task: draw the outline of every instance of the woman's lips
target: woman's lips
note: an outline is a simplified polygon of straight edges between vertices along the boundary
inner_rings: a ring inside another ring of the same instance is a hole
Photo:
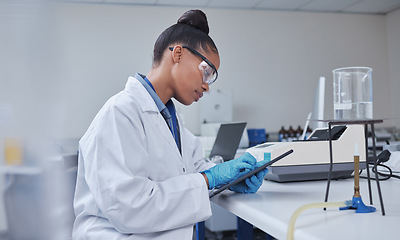
[[[198,101],[203,95],[204,94],[196,91],[196,93],[197,97],[195,101]]]

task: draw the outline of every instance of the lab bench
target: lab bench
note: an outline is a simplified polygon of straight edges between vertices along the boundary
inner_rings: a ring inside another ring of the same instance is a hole
[[[372,192],[374,206],[378,211],[371,213],[357,213],[353,210],[340,210],[336,208],[329,208],[325,210],[321,208],[311,209],[304,212],[298,218],[295,226],[294,239],[298,240],[337,239],[398,239],[398,224],[400,220],[400,180],[392,179],[381,182],[381,188],[386,211],[386,215],[382,216],[376,187]],[[302,182],[280,183],[265,180],[259,191],[254,194],[242,194],[226,191],[212,198],[212,202],[216,204],[272,236],[278,239],[285,239],[290,218],[296,209],[306,204],[318,202],[323,202],[326,188],[326,181],[312,181]],[[352,200],[354,179],[342,179],[331,182],[330,197],[329,202]],[[368,184],[366,179],[360,179],[361,194],[365,204],[369,206]]]

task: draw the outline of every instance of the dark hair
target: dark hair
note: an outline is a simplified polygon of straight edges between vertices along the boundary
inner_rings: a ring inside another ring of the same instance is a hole
[[[210,50],[218,54],[217,48],[214,42],[209,35],[209,28],[207,18],[205,14],[200,10],[189,10],[182,15],[178,20],[177,23],[171,26],[162,32],[156,41],[154,47],[153,66],[157,66],[161,62],[163,55],[164,51],[172,44],[178,43],[184,45],[186,45],[195,49],[201,49],[207,52]]]

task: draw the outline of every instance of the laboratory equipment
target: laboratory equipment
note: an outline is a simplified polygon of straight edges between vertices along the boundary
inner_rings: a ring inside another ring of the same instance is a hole
[[[371,119],[369,120],[365,119],[363,120],[337,120],[328,122],[329,132],[329,136],[333,131],[332,126],[336,126],[344,124],[349,125],[360,125],[358,126],[364,125],[364,129],[365,143],[366,144],[365,149],[368,149],[368,143],[367,139],[368,125],[371,125],[372,143],[373,147],[372,148],[372,159],[377,159],[376,149],[375,134],[375,130],[374,124],[378,123],[382,123],[384,121],[381,119]],[[334,161],[333,156],[333,139],[329,137],[330,159],[330,169],[328,178],[326,191],[325,198],[325,202],[327,202],[329,193],[330,183],[331,178],[332,174],[332,169]],[[380,188],[378,173],[379,172],[375,171],[375,178],[377,185],[378,193],[381,205],[382,215],[385,215],[385,213],[382,196]],[[370,203],[373,204],[372,199],[372,194],[370,180],[369,168],[367,167],[367,171],[368,187],[370,199]],[[377,165],[377,161],[374,162],[374,168],[376,169]],[[370,162],[370,159],[367,159],[367,166]]]
[[[372,119],[373,117],[372,83],[372,69],[367,67],[347,67],[345,68],[340,68],[333,70],[333,83],[334,105],[334,119],[339,120],[349,120]]]
[[[324,120],[325,92],[325,77],[322,75],[319,79],[317,86],[314,93],[313,107],[311,115],[311,120],[313,120],[309,122],[309,126],[313,129],[326,127],[326,123],[322,121],[315,121],[318,120]]]
[[[343,201],[341,202],[328,202],[312,203],[304,205],[299,208],[293,213],[291,217],[288,225],[287,236],[286,240],[293,240],[294,238],[295,223],[298,217],[303,211],[314,208],[320,208],[325,207],[323,208],[332,207],[352,206],[352,201]]]
[[[293,148],[294,153],[278,162],[273,164],[269,167],[269,172],[265,177],[266,179],[281,182],[312,180],[327,179],[329,171],[330,163],[329,133],[327,129],[323,128],[319,129],[315,129],[308,139],[303,141],[285,142],[270,142],[255,146],[246,150],[250,153],[259,161],[266,159],[272,159]],[[354,149],[351,148],[356,142],[360,147],[360,169],[366,168],[365,143],[363,126],[355,125],[348,125],[346,126],[336,126],[332,128],[332,141],[335,158],[333,162],[332,178],[337,178],[350,176],[354,170],[353,157]]]
[[[356,143],[355,147],[354,160],[354,194],[352,200],[352,204],[348,206],[344,207],[341,207],[340,210],[344,210],[355,209],[357,214],[358,213],[366,213],[375,212],[376,208],[370,206],[366,206],[363,202],[360,194],[359,177],[359,155],[358,146]]]

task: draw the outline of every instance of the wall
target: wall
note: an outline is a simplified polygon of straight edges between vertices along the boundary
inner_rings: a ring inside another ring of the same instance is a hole
[[[390,93],[392,105],[392,109],[394,121],[396,126],[399,127],[400,125],[400,106],[399,108],[400,100],[400,9],[387,15],[388,54],[389,60],[390,85]]]
[[[332,118],[332,70],[339,67],[350,66],[368,66],[373,68],[374,110],[375,117],[384,117],[392,115],[390,91],[389,68],[387,29],[385,16],[353,14],[334,14],[243,10],[203,9],[207,14],[210,25],[211,34],[219,49],[221,57],[220,77],[212,88],[217,89],[232,89],[234,102],[233,117],[234,121],[248,121],[248,127],[262,127],[270,131],[276,131],[282,126],[303,125],[308,114],[311,110],[314,90],[319,76],[326,76],[327,80],[327,115]],[[48,70],[52,72],[48,89],[40,83],[32,94],[47,96],[47,100],[57,104],[51,110],[57,123],[52,132],[57,138],[81,137],[84,132],[99,109],[108,98],[122,89],[128,77],[136,72],[146,73],[150,70],[153,45],[160,32],[175,22],[186,9],[180,8],[119,5],[106,5],[67,3],[57,3],[52,5],[48,33],[51,40]],[[193,133],[200,133],[199,102],[188,107],[179,105],[179,109],[184,115],[186,124]],[[21,98],[16,100],[22,107],[27,99]]]
[[[373,15],[254,11],[211,9],[204,9],[208,16],[212,36],[218,46],[221,57],[220,78],[212,88],[229,89],[233,91],[234,110],[233,117],[235,121],[248,121],[248,127],[265,127],[269,131],[276,131],[282,126],[303,125],[312,104],[314,91],[318,78],[322,75],[327,77],[327,115],[332,117],[332,70],[339,67],[350,66],[368,66],[373,68],[374,110],[375,117],[386,117],[391,115],[391,101],[389,93],[390,86],[387,51],[386,17]],[[186,9],[162,7],[154,7],[114,5],[57,4],[54,9],[63,57],[63,69],[61,78],[66,82],[62,98],[66,100],[63,106],[65,117],[69,119],[61,135],[81,135],[106,99],[123,88],[127,77],[137,72],[146,74],[150,68],[153,43],[161,31],[172,24]],[[189,107],[179,106],[180,111],[184,114],[187,126],[195,133],[199,133],[199,105],[196,103]]]

